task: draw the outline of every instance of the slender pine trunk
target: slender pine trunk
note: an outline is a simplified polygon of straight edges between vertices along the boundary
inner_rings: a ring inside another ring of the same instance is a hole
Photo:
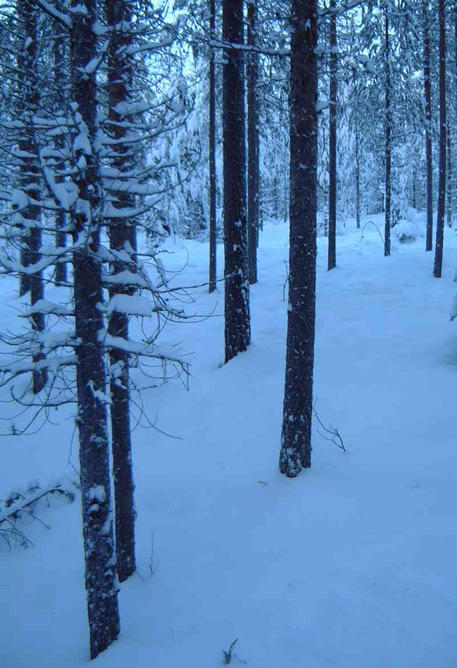
[[[330,37],[329,41],[330,53],[330,83],[329,100],[330,104],[329,113],[329,210],[328,235],[328,271],[336,267],[336,209],[337,187],[337,36],[336,13],[336,0],[330,0]]]
[[[437,220],[436,233],[434,266],[433,275],[437,278],[441,277],[442,273],[444,229],[445,205],[446,175],[446,46],[445,23],[445,0],[439,0],[439,98],[440,102],[439,119],[440,126],[439,145],[439,171],[438,194]]]
[[[209,74],[209,218],[209,293],[213,292],[216,288],[217,262],[217,211],[216,207],[217,189],[216,160],[216,86],[215,53],[213,48],[210,53]],[[215,0],[209,0],[210,20],[210,36],[215,39],[216,10]]]
[[[317,173],[317,72],[315,51],[317,42],[317,0],[292,0],[292,22],[290,73],[290,236],[289,263],[289,294],[284,404],[279,468],[281,473],[294,478],[302,469],[311,467],[311,438],[315,321]]]
[[[355,135],[355,184],[356,206],[356,224],[358,230],[361,226],[361,192],[360,183],[361,179],[360,148],[360,138],[359,133],[358,124],[356,124]]]
[[[433,178],[432,155],[432,135],[431,131],[432,111],[431,89],[430,66],[430,48],[429,21],[427,7],[427,0],[423,0],[422,5],[423,39],[423,59],[424,81],[425,119],[425,140],[426,162],[426,204],[427,214],[426,237],[426,251],[431,251],[433,247]]]
[[[385,42],[384,46],[385,50],[384,56],[385,60],[385,223],[384,246],[384,256],[390,256],[391,248],[391,195],[392,191],[391,184],[391,160],[392,142],[391,144],[392,128],[391,95],[390,53],[389,16],[389,0],[387,0],[385,7],[385,15],[384,19],[385,31]]]
[[[247,82],[248,90],[247,94],[248,112],[247,124],[248,146],[248,212],[247,216],[249,260],[249,281],[252,285],[257,282],[257,252],[259,232],[259,138],[258,127],[259,121],[257,88],[258,82],[258,54],[249,52],[247,67]],[[256,0],[248,0],[247,7],[247,44],[256,47],[256,31],[257,9]]]
[[[452,226],[452,209],[453,199],[452,195],[453,181],[452,167],[451,142],[451,133],[449,125],[447,127],[447,175],[446,182],[447,186],[446,190],[446,194],[447,224],[450,229]]]
[[[90,639],[90,655],[92,659],[109,646],[119,633],[119,620],[111,496],[111,486],[106,404],[106,378],[104,352],[99,336],[104,327],[103,316],[99,307],[103,300],[101,265],[98,254],[103,202],[98,154],[96,150],[97,116],[97,88],[95,74],[88,66],[97,57],[96,36],[92,29],[97,17],[96,0],[85,0],[86,13],[74,11],[71,32],[72,98],[77,107],[76,115],[80,139],[75,158],[79,167],[76,178],[80,204],[73,215],[74,243],[82,237],[87,240],[86,245],[75,250],[73,256],[73,278],[77,367],[78,428],[79,432],[81,493],[85,560],[85,571]],[[78,0],[73,0],[72,8],[80,6]]]
[[[41,198],[41,186],[34,130],[34,117],[38,110],[39,98],[37,67],[37,29],[38,11],[36,5],[30,0],[19,0],[17,8],[23,31],[23,40],[19,47],[18,63],[19,75],[19,98],[23,103],[23,109],[20,117],[24,119],[23,135],[18,145],[20,155],[19,178],[19,185],[29,199],[29,205],[19,215],[22,240],[21,245],[21,265],[29,270],[41,260],[41,248],[42,238],[40,209],[38,203]],[[34,336],[34,351],[32,357],[35,368],[32,374],[32,390],[35,395],[43,389],[47,381],[47,371],[39,366],[44,358],[40,336],[45,328],[45,315],[38,311],[34,311],[30,318],[31,325]],[[44,298],[44,290],[43,273],[39,270],[32,273],[25,272],[20,275],[20,295],[29,293],[31,307]]]
[[[65,53],[65,37],[60,27],[56,25],[57,34],[53,46],[53,54],[54,80],[56,91],[56,104],[58,109],[63,111],[65,103],[65,74],[66,70]],[[56,247],[66,247],[67,235],[64,230],[66,223],[66,213],[61,207],[56,215],[56,226],[55,239]],[[55,280],[56,285],[65,285],[68,281],[67,263],[59,262],[56,267]],[[56,166],[57,175],[56,182],[61,184],[65,178],[57,173],[64,170],[64,160],[59,160]],[[55,141],[55,146],[58,151],[64,148],[64,140],[58,136]]]
[[[227,362],[241,352],[247,349],[250,342],[250,324],[246,200],[245,97],[244,59],[242,50],[227,48],[225,54],[225,62],[223,68],[223,101],[224,177],[225,285],[225,361]],[[243,0],[223,0],[223,41],[230,44],[244,44],[243,23]]]
[[[130,420],[130,392],[129,353],[121,349],[114,349],[110,351],[111,440],[113,463],[117,575],[120,582],[125,581],[135,570],[135,525],[134,486],[132,466],[132,450]],[[110,164],[121,177],[134,169],[134,159],[131,146],[125,143],[129,125],[133,120],[130,114],[118,111],[130,103],[130,90],[132,86],[133,68],[132,58],[127,54],[132,42],[130,29],[133,4],[127,0],[106,0],[106,16],[111,35],[107,61],[108,99],[109,104],[107,130],[110,137]],[[135,273],[135,254],[136,244],[135,221],[122,217],[108,220],[110,247],[118,257],[122,253],[122,260],[114,260],[111,265],[113,277],[126,269],[125,256],[129,256],[129,270]],[[109,317],[108,332],[112,336],[127,342],[129,335],[129,317],[126,313],[114,310]],[[110,190],[111,206],[120,212],[134,209],[135,197],[127,192]],[[132,289],[121,284],[113,283],[110,292],[111,299],[117,295],[132,295]]]

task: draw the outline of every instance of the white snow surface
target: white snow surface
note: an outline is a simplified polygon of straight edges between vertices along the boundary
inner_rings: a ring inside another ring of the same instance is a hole
[[[193,353],[191,391],[174,381],[143,394],[143,402],[160,429],[181,439],[157,431],[137,429],[134,433],[138,572],[120,588],[121,636],[93,665],[103,668],[214,668],[222,664],[223,653],[237,637],[232,665],[253,668],[449,668],[457,666],[457,464],[455,398],[457,383],[457,324],[449,320],[457,244],[454,231],[446,229],[444,278],[432,278],[433,254],[423,251],[424,238],[405,245],[394,241],[392,257],[385,259],[377,231],[369,226],[362,237],[351,225],[338,240],[337,269],[326,273],[326,239],[319,239],[315,399],[321,419],[339,428],[348,452],[344,453],[313,431],[313,467],[292,481],[277,473],[282,409],[287,298],[283,300],[288,231],[287,225],[266,225],[259,248],[259,283],[251,290],[253,342],[248,351],[223,366],[223,284],[210,296],[204,287],[194,290],[195,303],[186,306],[189,313],[212,314],[209,318],[169,329],[165,340]],[[78,668],[89,665],[79,501],[41,511],[49,530],[32,520],[21,526],[34,544],[27,549],[0,547],[1,622],[0,627],[0,665],[8,668]],[[57,477],[79,465],[69,408],[52,414],[52,423],[30,437],[3,437],[0,497],[34,479]],[[208,245],[178,240],[168,242],[167,268],[178,271],[172,284],[198,285],[206,280]],[[15,318],[15,285],[6,279],[1,283],[1,313],[4,324]]]

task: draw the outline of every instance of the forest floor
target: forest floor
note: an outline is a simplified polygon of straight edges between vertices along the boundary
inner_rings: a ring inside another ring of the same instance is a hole
[[[283,298],[289,232],[285,224],[268,224],[262,234],[259,255],[259,282],[252,290],[252,347],[223,367],[223,293],[208,295],[205,287],[193,289],[194,303],[185,306],[188,313],[212,316],[168,329],[163,338],[181,344],[193,366],[189,392],[178,380],[143,394],[144,405],[165,435],[156,430],[136,429],[134,459],[136,484],[138,573],[122,586],[120,596],[122,633],[118,641],[95,661],[100,668],[216,668],[236,638],[231,665],[254,668],[457,668],[457,323],[448,320],[457,285],[453,282],[457,261],[456,232],[446,229],[444,278],[432,278],[433,254],[424,252],[424,239],[404,245],[394,241],[392,257],[384,259],[381,239],[372,225],[362,233],[351,228],[337,238],[337,269],[326,273],[326,239],[319,239],[318,303],[315,398],[321,421],[339,428],[347,453],[313,433],[313,467],[292,481],[278,474],[285,349],[286,304]],[[33,521],[21,525],[34,544],[27,549],[0,547],[0,665],[4,668],[79,668],[89,661],[79,501],[72,504],[52,504],[37,514],[50,528]],[[30,437],[3,437],[0,497],[38,477],[43,484],[77,467],[77,450],[69,411],[61,411],[50,425]],[[178,239],[169,242],[166,263],[171,270],[187,265],[173,281],[191,286],[206,281],[207,245]],[[0,315],[5,323],[14,315],[14,286],[4,281]]]

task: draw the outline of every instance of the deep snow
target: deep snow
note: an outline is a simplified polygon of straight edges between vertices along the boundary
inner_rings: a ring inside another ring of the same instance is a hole
[[[319,239],[318,306],[315,398],[322,421],[338,426],[348,451],[344,453],[314,432],[312,469],[289,481],[277,473],[283,389],[286,306],[283,296],[288,226],[269,224],[262,233],[259,260],[259,284],[252,289],[253,344],[248,351],[223,367],[222,284],[217,295],[208,295],[204,287],[193,290],[195,303],[187,306],[188,313],[213,313],[212,317],[171,329],[167,339],[191,354],[192,374],[190,392],[177,381],[148,392],[143,398],[158,427],[180,439],[152,430],[136,430],[134,456],[138,518],[138,573],[120,589],[122,637],[94,665],[111,668],[212,668],[221,665],[224,651],[238,637],[232,664],[260,668],[449,668],[457,666],[457,464],[455,401],[457,382],[457,322],[449,323],[449,311],[457,286],[453,283],[457,245],[454,231],[446,230],[444,279],[432,278],[432,254],[425,252],[423,239],[404,245],[394,243],[393,256],[385,259],[377,231],[369,225],[363,235],[351,227],[338,240],[338,269],[326,273],[326,239]],[[10,551],[0,545],[1,622],[0,627],[0,665],[5,668],[79,668],[88,662],[82,547],[78,501],[42,509],[40,516],[51,528],[33,522],[22,525],[34,546]],[[59,412],[53,425],[28,438],[3,437],[0,497],[36,478],[44,483],[77,467],[77,451],[68,410]],[[186,266],[174,282],[198,285],[206,280],[207,246],[198,242],[170,240],[166,264],[171,269]],[[1,315],[4,323],[14,317],[14,284],[3,282]]]

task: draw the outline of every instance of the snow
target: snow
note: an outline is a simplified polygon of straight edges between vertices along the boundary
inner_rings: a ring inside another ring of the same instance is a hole
[[[94,501],[101,503],[105,502],[106,498],[106,491],[103,485],[96,485],[90,488],[88,492],[88,496],[89,500]]]
[[[253,668],[451,668],[456,666],[455,633],[457,614],[457,459],[454,398],[457,381],[457,330],[448,313],[454,296],[455,232],[446,228],[444,278],[432,278],[433,254],[423,252],[423,237],[401,245],[393,236],[393,255],[384,259],[382,243],[374,226],[365,227],[363,239],[350,220],[344,235],[338,237],[337,269],[326,273],[326,239],[319,239],[318,304],[316,343],[316,408],[323,423],[336,425],[347,449],[346,454],[313,432],[313,467],[292,481],[277,472],[282,409],[287,298],[283,299],[288,226],[267,224],[259,242],[259,284],[251,288],[253,343],[249,350],[223,366],[223,284],[210,296],[204,286],[193,291],[195,303],[186,305],[188,312],[211,315],[195,323],[169,328],[163,339],[193,353],[191,391],[174,382],[143,393],[142,400],[160,430],[136,430],[134,456],[136,488],[138,573],[120,588],[121,636],[95,663],[101,668],[149,666],[156,668],[214,668],[237,637],[232,665]],[[30,521],[24,528],[34,546],[10,551],[0,545],[0,584],[4,613],[0,627],[0,663],[9,668],[78,668],[89,665],[79,501],[41,512],[50,530]],[[0,496],[32,478],[56,477],[79,464],[69,407],[52,414],[52,423],[30,438],[4,437],[4,465],[0,470]],[[167,265],[174,284],[200,285],[206,280],[208,247],[195,241],[168,240]],[[0,310],[5,323],[13,317],[14,285],[3,279]],[[369,216],[382,230],[381,217]]]
[[[89,138],[86,131],[78,133],[74,140],[73,149],[75,153],[79,151],[87,155],[91,155],[92,151],[90,143]]]
[[[29,204],[29,198],[25,192],[18,189],[13,189],[11,197],[11,206],[17,209],[22,210],[26,208]]]
[[[110,300],[107,309],[108,313],[116,312],[121,313],[147,317],[151,315],[152,309],[151,303],[147,298],[137,295],[115,294]]]

